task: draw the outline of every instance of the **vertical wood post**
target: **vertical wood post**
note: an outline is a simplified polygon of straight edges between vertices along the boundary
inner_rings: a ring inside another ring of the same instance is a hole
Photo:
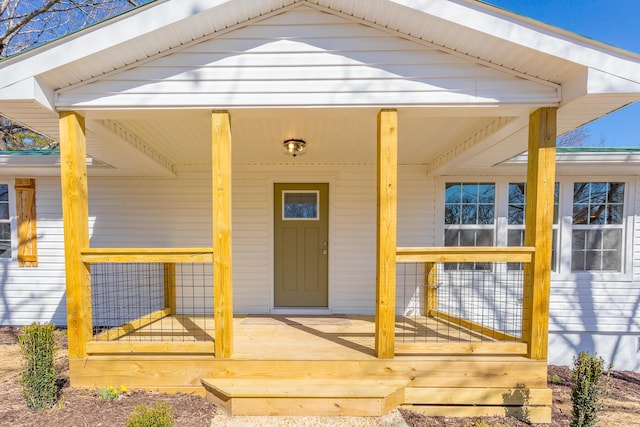
[[[171,310],[171,314],[173,315],[177,314],[176,307],[176,267],[175,263],[163,263],[164,283],[164,306]]]
[[[92,338],[92,310],[90,273],[89,266],[81,261],[81,250],[89,247],[88,210],[88,195],[86,161],[86,139],[84,118],[75,112],[62,112],[59,119],[61,170],[62,209],[63,217],[65,260],[68,339],[69,358],[86,358],[86,343]]]
[[[424,296],[424,313],[425,317],[434,317],[434,311],[438,309],[437,300],[438,293],[437,286],[437,263],[433,262],[426,262],[424,265],[424,272],[425,276],[424,283],[425,287]]]
[[[394,358],[396,288],[397,214],[397,111],[384,109],[379,112],[377,118],[377,242],[376,265],[376,285],[375,350],[378,358]]]
[[[523,337],[528,344],[528,357],[537,360],[546,360],[548,352],[548,331],[550,286],[555,177],[556,133],[556,118],[557,108],[541,108],[530,114],[529,125],[528,164],[526,197],[525,246],[536,247],[531,264],[525,264],[524,276],[523,321]]]
[[[213,210],[214,294],[215,346],[215,358],[230,358],[233,350],[233,312],[232,289],[232,261],[231,210],[231,134],[229,113],[225,111],[212,111],[212,174]]]

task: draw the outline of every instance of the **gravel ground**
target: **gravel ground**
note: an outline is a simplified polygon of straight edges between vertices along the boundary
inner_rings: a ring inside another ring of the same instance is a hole
[[[264,417],[258,416],[228,416],[224,414],[217,414],[213,419],[211,427],[407,427],[407,424],[397,409],[382,417],[337,417],[281,416]]]

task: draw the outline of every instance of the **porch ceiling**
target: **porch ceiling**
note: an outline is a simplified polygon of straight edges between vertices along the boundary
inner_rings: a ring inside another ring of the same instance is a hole
[[[296,164],[319,165],[371,165],[376,163],[376,119],[378,108],[338,109],[244,109],[231,111],[233,146],[233,163],[237,165],[281,165]],[[206,110],[157,110],[153,111],[133,111],[87,112],[88,129],[92,120],[95,124],[114,123],[150,147],[177,167],[208,166],[211,161],[210,112]],[[401,109],[399,116],[399,163],[427,166],[470,138],[501,117],[529,114],[527,110],[477,108],[473,109]],[[282,142],[289,138],[301,138],[307,142],[307,153],[294,159],[286,155],[282,148]],[[98,140],[88,137],[88,153],[93,154],[92,148],[104,150]],[[110,164],[117,168],[119,162],[110,157]],[[521,152],[527,148],[523,145],[514,151]],[[490,161],[497,162],[497,156]]]

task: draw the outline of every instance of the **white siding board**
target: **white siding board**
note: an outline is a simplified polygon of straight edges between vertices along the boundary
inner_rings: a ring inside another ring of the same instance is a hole
[[[316,106],[329,105],[448,104],[553,103],[559,100],[558,87],[527,80],[478,64],[474,60],[452,55],[343,18],[301,7],[171,53],[165,56],[80,86],[59,91],[57,105],[78,107],[169,106],[274,106],[301,105]],[[325,73],[325,67],[334,67],[333,74]]]
[[[17,261],[2,260],[0,264],[2,271],[0,278],[0,325],[25,325],[35,321],[42,322],[52,321],[58,324],[66,324],[64,293],[64,252],[63,248],[60,193],[60,178],[36,178],[36,213],[38,244],[38,267],[19,267]],[[9,191],[13,191],[11,183]],[[18,250],[13,248],[14,253]]]

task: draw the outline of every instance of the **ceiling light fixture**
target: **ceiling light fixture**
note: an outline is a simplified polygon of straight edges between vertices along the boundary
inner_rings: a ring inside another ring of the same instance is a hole
[[[306,142],[301,139],[295,139],[291,138],[293,139],[288,139],[283,142],[283,147],[286,153],[290,155],[294,158],[305,153],[306,146]]]

